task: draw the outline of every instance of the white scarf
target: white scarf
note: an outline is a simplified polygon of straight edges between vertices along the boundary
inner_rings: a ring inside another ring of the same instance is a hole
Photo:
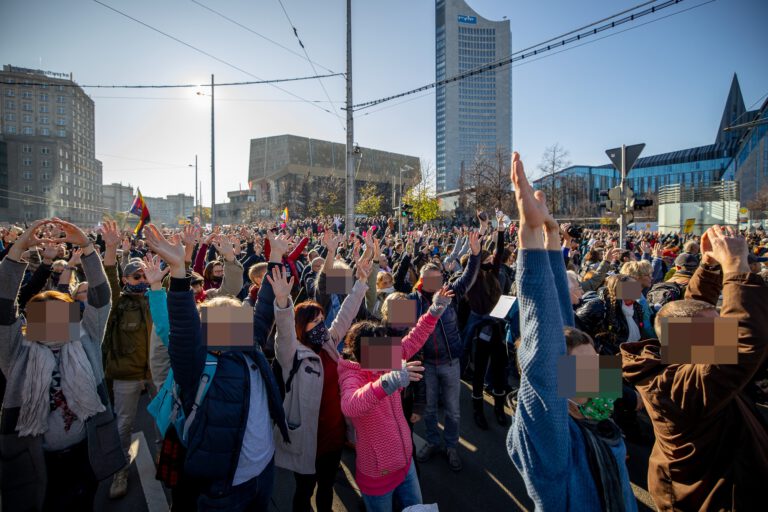
[[[621,303],[622,311],[626,319],[628,326],[629,331],[627,341],[630,342],[639,341],[641,337],[640,331],[634,319],[634,303],[627,305],[622,301]]]
[[[20,436],[35,436],[43,434],[48,430],[48,417],[50,413],[50,387],[56,364],[56,358],[50,347],[40,343],[27,341],[23,343],[29,347],[26,366],[25,382],[22,391],[22,404],[16,428]],[[105,410],[97,392],[97,383],[91,366],[80,340],[75,340],[62,345],[60,351],[59,371],[61,375],[61,389],[69,408],[79,420],[84,421],[96,414]]]

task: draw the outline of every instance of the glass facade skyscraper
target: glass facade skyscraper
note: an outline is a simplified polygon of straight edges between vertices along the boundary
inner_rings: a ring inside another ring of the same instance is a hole
[[[438,193],[457,189],[462,166],[469,169],[480,150],[492,156],[499,148],[509,153],[511,146],[511,67],[505,66],[496,70],[484,73],[436,88],[436,189]],[[509,21],[490,21],[480,16],[462,0],[436,0],[436,80],[440,81],[508,57],[511,53],[511,38]]]

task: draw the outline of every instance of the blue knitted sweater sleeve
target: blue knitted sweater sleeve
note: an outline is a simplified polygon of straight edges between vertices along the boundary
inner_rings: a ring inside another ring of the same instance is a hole
[[[570,299],[570,294],[564,261],[560,251],[547,251],[549,258],[558,300],[562,319],[565,326],[574,327],[575,323],[573,309]]]
[[[548,252],[544,250],[521,250],[518,262],[518,298],[520,305],[521,341],[518,356],[522,376],[518,393],[518,404],[513,424],[507,439],[507,447],[514,464],[523,477],[529,495],[535,503],[537,510],[568,510],[568,485],[572,463],[567,400],[558,396],[558,359],[566,353],[560,302]]]

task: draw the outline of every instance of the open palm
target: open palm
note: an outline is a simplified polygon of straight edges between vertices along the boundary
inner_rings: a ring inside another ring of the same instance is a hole
[[[152,224],[148,224],[145,229],[146,241],[152,251],[157,254],[171,266],[183,266],[184,262],[185,250],[179,235],[174,235],[171,241],[165,239],[156,227]]]

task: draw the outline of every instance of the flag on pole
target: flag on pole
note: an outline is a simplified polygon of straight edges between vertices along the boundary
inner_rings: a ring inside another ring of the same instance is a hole
[[[140,235],[141,232],[145,224],[150,221],[150,214],[146,203],[139,189],[137,187],[137,195],[133,202],[129,212],[139,217],[139,221],[134,231],[135,235]]]
[[[280,216],[280,219],[287,223],[288,221],[289,216],[288,209],[286,206]]]

